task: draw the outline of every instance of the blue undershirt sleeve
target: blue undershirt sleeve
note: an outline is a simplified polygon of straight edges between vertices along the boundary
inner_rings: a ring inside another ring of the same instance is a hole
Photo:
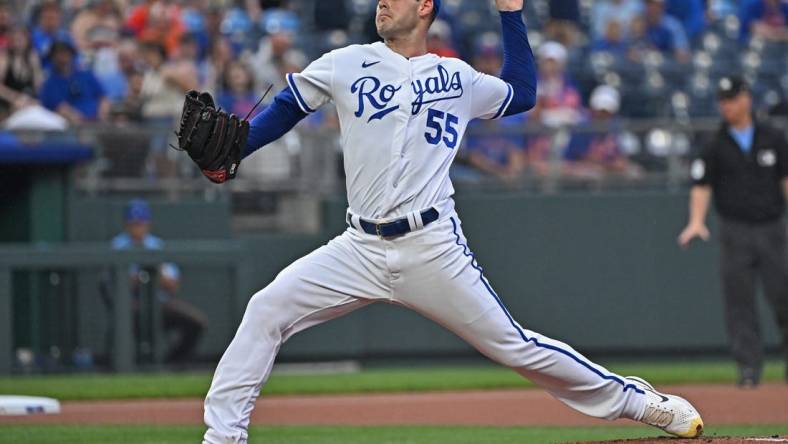
[[[513,87],[514,93],[512,101],[504,114],[506,116],[518,114],[529,110],[534,107],[536,102],[537,82],[536,65],[531,47],[528,40],[526,27],[522,17],[522,11],[500,11],[502,26],[504,60],[500,78],[508,83]]]
[[[298,105],[291,89],[288,87],[281,91],[274,99],[273,103],[251,120],[249,134],[242,158],[245,158],[266,145],[280,138],[294,127],[299,122],[307,116]]]

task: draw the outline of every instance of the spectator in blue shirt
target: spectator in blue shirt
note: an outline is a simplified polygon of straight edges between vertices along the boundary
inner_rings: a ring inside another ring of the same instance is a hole
[[[602,51],[609,52],[617,56],[624,57],[628,53],[630,46],[624,35],[624,30],[621,24],[617,21],[607,21],[606,29],[603,35],[592,42],[591,49],[593,51]]]
[[[255,92],[252,74],[248,68],[243,62],[237,61],[233,61],[226,66],[223,77],[223,86],[222,90],[217,97],[217,103],[221,108],[242,118],[253,112],[250,118],[261,111],[260,107],[254,108],[259,99],[259,94]]]
[[[675,59],[681,62],[686,62],[690,59],[689,43],[685,32],[681,24],[674,18],[666,14],[665,9],[665,0],[646,0],[646,11],[645,15],[646,25],[646,36],[651,46],[656,49],[664,53],[673,55]]]
[[[644,9],[641,0],[596,0],[592,2],[591,17],[591,24],[592,38],[601,38],[605,33],[610,22],[617,22],[623,28],[627,28],[630,22],[635,18],[641,15]]]
[[[181,272],[176,264],[167,262],[160,265],[154,272],[157,279],[157,300],[161,307],[163,327],[166,331],[175,330],[178,336],[177,341],[171,348],[166,359],[170,362],[181,362],[190,357],[206,325],[205,315],[192,305],[175,296],[179,290]],[[113,238],[111,242],[112,248],[116,250],[140,249],[149,250],[160,250],[164,248],[163,240],[151,234],[152,212],[148,203],[141,199],[133,199],[127,205],[124,212],[125,230]],[[145,270],[137,265],[132,265],[129,270],[129,276],[136,316],[141,311],[140,300],[142,287],[147,279],[143,278]]]
[[[137,42],[132,38],[125,38],[109,51],[109,63],[105,63],[106,66],[97,66],[94,61],[94,67],[93,71],[100,83],[111,103],[115,104],[123,101],[129,95],[129,77],[135,72],[141,70],[140,53]]]
[[[707,0],[707,5],[709,20],[713,22],[725,18],[725,17],[738,14],[740,9],[738,0]]]
[[[740,5],[741,39],[744,42],[748,41],[751,36],[758,36],[766,40],[782,42],[788,41],[788,2],[777,0],[743,0]]]
[[[49,57],[52,67],[50,74],[43,84],[40,95],[41,103],[47,108],[61,115],[73,124],[78,124],[88,121],[106,121],[109,114],[110,104],[105,95],[104,89],[91,71],[80,69],[76,66],[75,60],[76,52],[73,46],[67,42],[55,42],[51,47]]]
[[[471,166],[483,173],[500,179],[509,180],[518,178],[523,172],[527,166],[526,139],[523,133],[526,120],[525,113],[496,120],[474,120],[469,125],[469,132],[464,149],[465,155]]]
[[[693,41],[698,38],[705,28],[705,0],[666,0],[666,11],[668,15],[680,21],[689,39]]]
[[[642,176],[642,169],[628,160],[621,146],[621,130],[617,122],[616,117],[620,107],[620,95],[616,89],[607,85],[603,85],[596,88],[590,98],[591,120],[578,131],[574,133],[568,145],[563,154],[564,162],[564,173],[569,176],[586,179],[602,179],[610,175],[616,175],[634,178]]]
[[[43,63],[45,70],[50,68],[49,61],[47,57],[50,52],[52,45],[56,42],[67,42],[73,45],[73,41],[70,34],[63,25],[62,11],[57,1],[48,1],[39,6],[37,23],[32,32],[32,40],[33,46]]]
[[[463,156],[474,169],[486,175],[506,180],[516,179],[522,174],[526,166],[525,138],[524,134],[525,114],[520,114],[493,121],[489,120],[474,120],[469,125],[470,131],[465,143]],[[474,60],[474,66],[478,71],[491,75],[497,75],[500,71],[502,64],[502,56],[500,43],[494,34],[483,34],[476,45],[476,54]]]

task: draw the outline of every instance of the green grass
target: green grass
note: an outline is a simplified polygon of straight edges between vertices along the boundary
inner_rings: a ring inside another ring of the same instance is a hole
[[[510,370],[492,366],[472,367],[434,367],[399,369],[372,369],[353,374],[301,375],[275,374],[264,390],[267,395],[289,395],[363,393],[377,393],[526,388],[532,385]],[[173,374],[31,376],[0,378],[0,393],[7,394],[45,396],[66,400],[134,399],[146,398],[199,398],[204,396],[210,384],[211,373],[177,373]],[[735,379],[735,366],[731,363],[709,362],[655,362],[631,364],[611,364],[608,368],[622,375],[639,375],[658,385],[697,383],[733,383]],[[783,379],[783,364],[771,363],[766,366],[764,381],[774,381]]]
[[[645,427],[602,427],[580,428],[553,427],[513,428],[457,427],[276,427],[272,428],[253,428],[251,432],[251,444],[407,444],[533,444],[665,436]],[[199,442],[203,429],[195,427],[43,426],[0,426],[0,444],[86,444],[95,443],[174,444]],[[714,427],[706,430],[706,436],[765,436],[788,434],[788,425],[768,426]]]

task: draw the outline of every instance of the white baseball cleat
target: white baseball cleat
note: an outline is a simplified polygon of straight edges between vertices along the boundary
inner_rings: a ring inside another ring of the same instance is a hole
[[[694,438],[702,435],[704,425],[699,412],[686,400],[678,396],[661,393],[655,390],[653,386],[641,378],[630,376],[625,378],[634,383],[637,387],[645,392],[646,402],[646,407],[640,422],[660,428],[666,432],[682,438]]]

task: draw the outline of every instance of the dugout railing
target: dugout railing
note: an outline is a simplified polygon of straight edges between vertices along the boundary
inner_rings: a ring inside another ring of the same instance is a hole
[[[119,251],[113,250],[105,243],[34,244],[7,244],[0,246],[0,335],[0,374],[11,372],[14,366],[14,338],[15,324],[26,322],[30,324],[21,327],[40,332],[42,327],[34,315],[27,319],[17,319],[13,304],[15,292],[35,275],[45,273],[51,278],[87,270],[100,270],[110,274],[112,304],[110,308],[111,337],[107,338],[110,366],[114,371],[127,372],[135,370],[135,335],[132,324],[132,296],[128,280],[129,267],[133,264],[142,267],[154,268],[164,262],[173,262],[182,266],[197,265],[211,267],[212,273],[219,275],[223,271],[229,274],[229,286],[217,301],[225,305],[229,323],[236,324],[252,288],[250,264],[243,260],[243,244],[235,241],[172,241],[162,250],[137,250]],[[159,315],[154,307],[152,314],[153,333],[158,336],[152,343],[160,349],[153,353],[160,360],[164,339],[161,335]],[[28,297],[36,299],[40,297],[41,291],[22,292]],[[71,322],[64,312],[58,322]],[[71,308],[77,312],[82,307],[76,306]],[[215,311],[225,310],[220,306],[216,306]],[[94,284],[98,286],[102,283],[97,279]],[[80,301],[76,304],[97,302]]]

